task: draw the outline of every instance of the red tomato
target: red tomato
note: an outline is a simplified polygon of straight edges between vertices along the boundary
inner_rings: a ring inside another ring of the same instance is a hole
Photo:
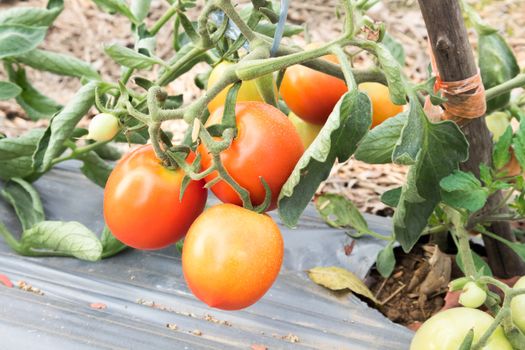
[[[286,69],[280,88],[280,94],[290,109],[298,116],[302,119],[311,123],[320,125],[324,124],[331,112],[342,95],[349,90],[343,80],[301,65],[295,65]],[[337,64],[338,62],[337,58],[333,55],[328,55],[323,58]]]
[[[177,241],[183,237],[194,220],[203,211],[207,198],[207,190],[203,187],[204,181],[191,181],[187,188],[181,202],[179,198],[181,184],[184,174],[182,170],[170,170],[163,166],[156,156],[151,145],[147,145],[134,150],[123,157],[112,172],[106,184],[104,195],[104,215],[106,223],[115,237],[127,245],[139,249],[160,249]]]
[[[236,310],[244,308],[254,303],[262,297],[274,282],[280,270],[284,253],[283,241],[279,228],[269,216],[261,214],[230,204],[221,204],[210,208],[200,215],[191,226],[185,239],[182,254],[182,263],[184,276],[192,292],[201,300],[210,306],[226,310]]]
[[[249,192],[254,205],[260,204],[264,201],[265,191],[260,179],[261,176],[266,180],[272,192],[272,199],[269,210],[275,209],[278,196],[283,185],[291,173],[304,151],[302,142],[295,128],[286,115],[274,107],[261,102],[241,102],[236,105],[236,120],[238,128],[238,134],[228,149],[221,153],[222,164],[235,181]],[[210,188],[221,201],[238,205],[242,205],[241,199],[228,183],[220,181]],[[212,163],[212,158],[202,143],[197,150],[202,155],[202,165],[205,169],[210,167]],[[223,108],[218,108],[209,118],[206,126],[218,124],[222,121]],[[214,172],[204,179],[209,182],[216,177],[218,173]]]

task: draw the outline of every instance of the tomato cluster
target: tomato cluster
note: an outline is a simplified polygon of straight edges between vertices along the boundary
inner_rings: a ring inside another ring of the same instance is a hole
[[[148,145],[132,151],[119,162],[109,177],[104,193],[104,214],[107,225],[116,237],[124,243],[138,249],[159,249],[175,243],[186,235],[182,254],[183,272],[189,287],[195,295],[210,306],[230,310],[247,307],[263,296],[277,277],[283,258],[283,241],[278,227],[269,216],[243,208],[241,197],[228,180],[218,179],[218,169],[212,172],[202,180],[191,180],[186,185],[184,170],[168,168],[157,158],[152,146]],[[347,90],[345,81],[300,65],[290,67],[285,73],[279,93],[292,111],[288,117],[275,107],[264,103],[255,81],[244,81],[238,91],[235,109],[236,133],[229,147],[219,154],[221,166],[234,181],[248,192],[253,207],[258,206],[265,202],[268,188],[271,195],[267,210],[275,209],[280,191],[307,147],[315,138],[339,99]],[[100,141],[110,140],[118,130],[118,120],[110,115],[101,114],[94,119],[90,128],[90,137]],[[387,110],[388,89],[380,85],[376,88],[364,85],[372,99],[377,99],[378,123],[398,111]],[[210,128],[222,122],[228,86],[208,103],[210,114],[205,127]],[[189,164],[199,155],[202,170],[210,168],[218,158],[211,155],[205,144],[201,143],[186,159]],[[212,71],[207,84],[212,87],[232,64],[223,60]],[[224,203],[204,211],[208,187]],[[337,63],[335,56],[325,56],[327,60]]]

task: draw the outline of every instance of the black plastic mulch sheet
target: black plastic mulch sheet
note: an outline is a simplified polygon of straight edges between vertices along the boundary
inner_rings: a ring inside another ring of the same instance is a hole
[[[393,323],[349,293],[333,293],[308,280],[305,270],[318,266],[338,266],[347,268],[362,278],[367,273],[383,243],[369,238],[360,239],[349,256],[345,255],[344,246],[352,241],[343,231],[327,227],[321,220],[314,207],[308,207],[297,229],[291,230],[281,225],[286,248],[284,264],[279,277],[269,292],[255,305],[240,311],[222,311],[209,308],[190,293],[183,279],[180,256],[173,247],[151,252],[129,250],[115,257],[95,263],[90,263],[68,258],[27,258],[14,255],[0,238],[0,273],[9,277],[15,284],[14,289],[0,285],[0,349],[249,349],[256,344],[272,349],[408,349],[412,334],[409,330]],[[99,233],[102,229],[102,190],[79,174],[77,164],[73,162],[46,175],[35,184],[43,200],[48,220],[78,221]],[[0,201],[0,219],[15,232],[21,231],[14,213],[6,203]],[[387,234],[391,226],[388,219],[366,216],[372,229]],[[42,291],[42,295],[16,288],[16,283],[21,280]],[[105,309],[92,308],[93,303],[106,305]]]

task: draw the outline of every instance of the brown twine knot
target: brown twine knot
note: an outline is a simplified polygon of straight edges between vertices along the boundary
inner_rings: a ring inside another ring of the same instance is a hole
[[[442,108],[439,106],[433,106],[430,102],[428,95],[425,102],[425,110],[431,120],[451,120],[460,125],[466,124],[472,120],[483,116],[486,112],[486,108],[485,91],[479,70],[477,74],[463,80],[451,82],[442,81],[438,73],[436,73],[436,81],[434,85],[434,91],[437,92],[441,90],[447,101],[443,103]],[[431,62],[434,72],[437,72],[436,63],[432,52],[430,49]]]

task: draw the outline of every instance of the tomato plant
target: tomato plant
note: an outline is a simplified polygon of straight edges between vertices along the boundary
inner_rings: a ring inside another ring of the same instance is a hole
[[[104,196],[104,217],[111,232],[121,241],[129,246],[140,249],[159,249],[176,242],[184,236],[191,224],[204,208],[207,197],[207,190],[203,187],[204,181],[191,181],[188,185],[181,200],[180,195],[184,173],[180,170],[170,170],[163,166],[156,156],[152,146],[142,146],[123,157],[112,172],[105,187]]]
[[[228,310],[237,310],[250,306],[262,297],[274,282],[280,270],[284,251],[283,242],[279,228],[269,216],[257,213],[232,204],[221,204],[208,209],[196,219],[190,228],[184,242],[182,255],[183,273],[190,289],[197,297],[212,307]]]
[[[348,89],[344,81],[332,76],[301,65],[295,65],[287,68],[280,87],[280,94],[290,109],[299,117],[307,122],[314,124],[322,125],[326,120],[334,108],[337,102]],[[338,61],[334,55],[328,55],[323,58],[331,62],[337,63]]]
[[[465,308],[458,307],[446,310],[438,313],[426,321],[416,333],[411,343],[410,350],[458,350],[471,328],[474,332],[473,337],[474,344],[491,325],[494,319],[489,315],[477,309]],[[511,350],[512,347],[506,338],[502,328],[498,327],[489,339],[487,345],[482,349],[489,350]]]
[[[220,155],[223,166],[236,182],[250,193],[251,201],[258,205],[264,202],[266,192],[261,179],[265,180],[268,185],[272,195],[269,210],[274,209],[282,186],[291,173],[304,150],[300,137],[290,120],[284,114],[274,107],[260,102],[241,102],[236,105],[235,112],[238,131],[230,146]],[[223,181],[219,181],[211,186],[211,190],[223,202],[241,205],[242,201],[231,185]],[[202,157],[202,167],[209,168],[212,164],[212,158],[203,143],[199,148],[199,153]],[[221,124],[223,109],[219,108],[208,119],[207,126]],[[208,183],[216,179],[217,173],[213,173],[205,178]]]
[[[344,21],[339,35],[324,43],[301,50],[280,40],[295,29],[285,24],[286,2],[280,12],[270,1],[257,0],[241,11],[229,0],[206,1],[195,19],[189,9],[196,5],[195,1],[169,1],[170,9],[153,23],[148,20],[150,1],[140,1],[140,6],[128,6],[126,1],[97,0],[102,9],[129,18],[133,45],[109,44],[104,52],[122,68],[120,77],[110,82],[88,63],[74,57],[37,48],[63,7],[62,0],[52,0],[45,9],[16,9],[0,16],[0,54],[5,81],[0,81],[0,99],[16,99],[31,119],[49,119],[49,125],[16,138],[0,137],[0,178],[5,181],[5,196],[15,208],[24,229],[19,239],[3,228],[0,233],[16,252],[27,255],[66,254],[94,261],[121,250],[111,232],[125,243],[143,249],[157,249],[180,239],[193,223],[183,254],[185,275],[193,292],[211,305],[228,309],[242,308],[256,301],[271,286],[282,261],[282,242],[274,222],[260,212],[277,207],[283,224],[294,226],[335,163],[344,163],[354,154],[359,160],[374,164],[394,163],[410,167],[406,184],[385,193],[382,199],[395,209],[390,237],[374,233],[354,205],[345,202],[343,209],[356,236],[369,235],[387,242],[376,261],[379,273],[389,277],[395,266],[394,244],[408,252],[424,237],[439,233],[451,238],[457,261],[469,282],[499,288],[504,298],[488,293],[484,304],[504,327],[512,344],[525,344],[525,335],[515,332],[508,312],[511,300],[519,295],[491,276],[497,272],[519,271],[525,252],[507,222],[525,219],[525,187],[522,177],[500,171],[513,159],[520,170],[525,164],[525,96],[511,98],[510,91],[525,84],[525,78],[503,37],[487,24],[462,0],[461,7],[479,38],[478,58],[486,95],[478,93],[479,100],[520,123],[514,132],[507,127],[496,130],[493,146],[482,118],[464,124],[444,113],[431,120],[426,107],[447,108],[452,100],[472,97],[460,92],[455,96],[444,90],[447,81],[431,75],[424,82],[412,82],[403,69],[406,63],[401,45],[386,33],[385,26],[372,20],[365,12],[375,1],[343,1],[340,8]],[[82,163],[80,170],[94,183],[105,187],[104,215],[108,226],[101,240],[79,223],[45,222],[44,210],[32,182],[62,162],[75,159]],[[78,78],[83,85],[64,107],[40,93],[30,84],[25,68],[30,67]],[[205,92],[189,102],[173,82],[199,64],[214,67]],[[455,345],[479,319],[491,320],[474,311],[449,311],[467,315],[450,342]],[[151,144],[128,154],[113,170],[111,161],[121,156],[108,140],[134,144]],[[489,264],[472,253],[469,243],[471,231],[484,236]],[[274,76],[280,80],[279,93],[286,104],[302,121],[317,125],[305,127],[292,114],[289,120],[278,108],[287,109],[282,102],[272,96]],[[172,120],[184,122],[188,130],[180,142],[174,143],[165,123]],[[194,222],[205,205],[207,185],[225,204],[206,211]],[[168,22],[173,36],[160,53],[155,37]],[[81,119],[94,107],[99,111],[88,132],[82,127]],[[498,327],[473,332],[481,348]],[[68,235],[72,229],[82,233],[82,244],[89,252],[77,253],[78,242]],[[356,52],[363,52],[370,58],[368,67],[356,69]],[[441,30],[455,29],[450,41],[466,31],[448,24]],[[241,263],[232,267],[221,257],[224,252]],[[462,301],[471,306],[480,304],[482,300],[469,300],[468,287]],[[437,59],[434,74],[448,71]],[[303,143],[307,145],[322,124],[322,128],[305,153]],[[455,48],[468,48],[465,37],[463,43],[453,42]],[[441,6],[440,10],[456,10],[461,6]],[[102,117],[111,123],[98,127]],[[69,242],[67,251],[61,248],[63,240]],[[428,1],[421,9],[438,3]],[[496,251],[506,255],[495,260]],[[464,78],[477,82],[476,75]],[[462,18],[458,12],[450,20]],[[40,239],[43,233],[51,239]]]

